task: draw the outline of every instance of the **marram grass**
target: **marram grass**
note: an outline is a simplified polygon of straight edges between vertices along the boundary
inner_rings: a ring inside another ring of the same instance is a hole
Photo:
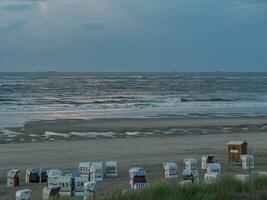
[[[181,187],[177,181],[177,183],[159,182],[146,189],[136,191],[120,192],[115,192],[111,194],[102,195],[98,195],[89,199],[96,200],[240,200],[244,199],[249,200],[267,200],[267,178],[263,177],[253,177],[252,181],[244,184],[240,182],[234,180],[230,177],[222,177],[221,180],[216,183],[211,185],[199,184],[188,187]],[[60,200],[70,200],[70,198],[60,198]]]

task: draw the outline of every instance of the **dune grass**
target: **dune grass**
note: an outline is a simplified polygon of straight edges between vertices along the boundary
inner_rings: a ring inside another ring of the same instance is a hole
[[[244,184],[240,182],[235,180],[231,177],[221,177],[220,181],[214,184],[206,185],[208,184],[198,184],[190,186],[184,187],[180,186],[179,182],[159,182],[146,189],[132,191],[132,190],[121,192],[114,192],[110,194],[100,195],[100,194],[88,199],[95,200],[267,200],[267,177],[253,177],[250,182]],[[73,198],[67,197],[62,197],[58,200],[73,200]]]
[[[177,183],[160,182],[147,189],[136,191],[131,191],[123,193],[122,192],[118,192],[108,195],[97,196],[92,199],[97,200],[234,200],[239,199],[258,200],[262,200],[267,199],[267,178],[263,177],[254,177],[251,181],[244,184],[238,181],[233,180],[231,177],[222,177],[220,181],[215,184],[209,185],[202,184],[194,185],[190,187],[182,187]]]
[[[5,174],[1,174],[0,172],[0,184],[5,184],[6,182],[6,175]]]

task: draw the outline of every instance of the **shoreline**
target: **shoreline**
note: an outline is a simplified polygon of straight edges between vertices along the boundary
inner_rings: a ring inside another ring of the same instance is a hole
[[[126,138],[139,137],[153,137],[157,136],[166,137],[179,135],[195,135],[218,134],[232,134],[236,133],[263,132],[267,132],[267,117],[212,117],[197,118],[191,117],[182,118],[178,117],[147,117],[145,118],[111,118],[87,119],[68,119],[48,120],[30,121],[25,123],[23,127],[0,129],[0,143],[28,143],[54,141],[81,140]]]
[[[59,120],[69,120],[73,119],[80,120],[106,119],[110,119],[137,118],[143,119],[144,118],[179,118],[183,119],[214,118],[258,118],[260,117],[267,118],[267,113],[259,113],[255,114],[248,112],[242,113],[236,113],[229,110],[225,113],[218,110],[218,112],[203,112],[199,110],[187,112],[183,109],[179,110],[171,109],[137,109],[133,110],[129,109],[98,109],[94,110],[75,110],[71,111],[61,110],[33,112],[4,112],[0,113],[0,128],[12,128],[23,127],[25,123],[33,121]]]

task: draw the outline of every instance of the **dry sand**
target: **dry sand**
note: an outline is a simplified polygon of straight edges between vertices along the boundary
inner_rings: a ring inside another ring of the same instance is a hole
[[[226,164],[226,143],[230,140],[244,140],[248,141],[250,150],[255,156],[256,170],[263,170],[267,171],[267,134],[265,129],[258,129],[262,131],[240,133],[235,131],[228,133],[213,134],[208,132],[205,134],[186,134],[166,136],[151,136],[105,139],[95,139],[79,141],[64,141],[50,142],[30,143],[4,144],[0,145],[0,174],[4,175],[9,169],[16,168],[23,169],[37,167],[52,167],[62,169],[70,172],[78,169],[78,163],[82,161],[99,161],[116,160],[120,163],[121,177],[105,179],[104,182],[98,185],[98,191],[107,191],[128,188],[128,177],[127,172],[129,168],[136,166],[143,166],[147,170],[149,181],[154,182],[161,179],[162,171],[161,162],[174,162],[181,163],[184,158],[193,157],[200,160],[201,156],[207,154],[211,154],[215,155],[218,161],[222,163],[225,171],[240,171],[240,169],[228,170]],[[98,122],[89,124],[93,130],[97,127],[101,128],[116,127],[120,127],[125,130],[132,128],[151,128],[188,127],[198,127],[239,126],[247,125],[254,126],[261,126],[267,123],[266,118],[242,118],[226,120],[220,117],[219,119],[187,120],[172,119],[168,121],[167,119],[144,121],[139,120],[125,121],[114,120],[113,123],[109,122],[105,124]],[[6,188],[4,184],[5,179],[2,178],[0,186],[0,199],[14,199],[15,190]],[[25,185],[22,181],[22,188],[28,187],[33,189],[33,200],[41,196],[41,190],[44,185]],[[69,131],[73,131],[68,129],[72,124],[62,124],[58,127]],[[45,122],[39,122],[39,129],[43,128],[40,124]],[[181,171],[181,165],[179,169]]]

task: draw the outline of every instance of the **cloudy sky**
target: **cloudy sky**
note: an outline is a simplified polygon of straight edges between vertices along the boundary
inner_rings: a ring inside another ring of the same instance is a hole
[[[0,0],[0,71],[83,71],[212,71],[216,70],[231,71],[267,71],[267,0]]]

